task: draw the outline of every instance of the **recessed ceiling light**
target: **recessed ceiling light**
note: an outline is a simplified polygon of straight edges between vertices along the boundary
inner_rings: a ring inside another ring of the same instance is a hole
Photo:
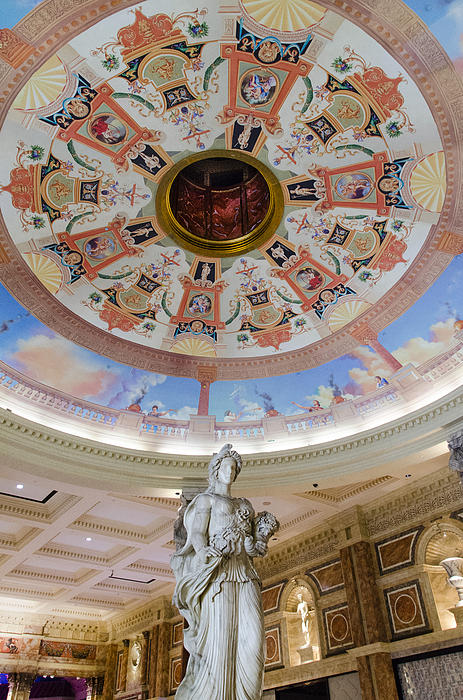
[[[92,541],[92,537],[87,537],[84,539],[88,542]]]
[[[17,489],[23,489],[24,487],[24,485],[20,483],[19,482],[16,486]]]

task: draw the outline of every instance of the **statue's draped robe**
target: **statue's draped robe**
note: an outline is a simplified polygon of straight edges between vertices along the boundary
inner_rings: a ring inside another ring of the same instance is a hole
[[[186,675],[176,693],[176,700],[261,700],[264,660],[263,617],[260,584],[258,575],[244,549],[242,536],[233,547],[234,553],[227,556],[213,556],[205,565],[199,560],[190,541],[192,525],[195,517],[196,497],[185,511],[184,520],[188,538],[184,547],[172,557],[171,563],[177,580],[173,601],[187,621],[189,626],[184,632],[184,644],[190,655]],[[232,499],[236,512],[245,499]],[[252,527],[252,508],[249,503],[249,527]],[[220,498],[211,494],[211,498]]]

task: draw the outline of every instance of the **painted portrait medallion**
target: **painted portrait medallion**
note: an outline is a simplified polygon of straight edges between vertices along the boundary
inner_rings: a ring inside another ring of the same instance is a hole
[[[94,260],[103,260],[113,255],[115,251],[115,243],[114,239],[108,236],[96,236],[86,241],[85,244],[84,251],[87,257]]]
[[[127,136],[127,129],[120,119],[111,114],[98,114],[89,121],[89,134],[95,139],[103,143],[111,145],[118,144],[124,141]]]
[[[212,302],[209,296],[205,294],[197,294],[192,297],[189,303],[188,309],[191,314],[198,315],[207,315],[211,310],[212,306]]]
[[[373,183],[370,177],[364,173],[358,172],[348,173],[340,177],[335,184],[336,193],[342,198],[350,200],[360,200],[366,198],[370,194],[373,189]]]
[[[252,70],[245,73],[241,79],[240,90],[241,96],[245,102],[251,105],[266,105],[273,101],[279,82],[277,76],[269,70]]]
[[[314,291],[319,289],[324,283],[324,275],[310,266],[305,266],[298,271],[296,275],[296,281],[304,290],[309,291]]]

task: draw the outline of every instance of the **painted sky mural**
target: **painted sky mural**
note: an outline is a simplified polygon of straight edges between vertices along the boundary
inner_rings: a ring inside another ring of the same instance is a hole
[[[133,403],[139,404],[143,412],[148,413],[153,405],[168,417],[183,419],[196,412],[200,386],[197,380],[144,371],[119,363],[79,346],[56,333],[38,320],[1,286],[0,293],[0,355],[3,362],[26,375],[51,387],[76,397],[117,409],[125,409]],[[368,345],[359,345],[353,352],[311,369],[267,378],[236,381],[219,381],[212,383],[209,413],[220,419],[234,417],[241,421],[261,417],[270,410],[291,416],[316,405],[327,409],[338,396],[347,400],[373,392],[383,380],[387,382],[393,372],[386,362]],[[382,331],[377,339],[401,364],[418,366],[445,351],[453,341],[463,315],[463,272],[461,256],[457,256],[423,296]],[[463,0],[411,1],[407,3],[427,24],[446,50],[458,71],[463,75]],[[262,70],[242,82],[243,99],[272,101],[273,97],[271,78]],[[13,1],[3,0],[1,25],[11,27],[26,13],[38,4],[32,0]],[[118,124],[101,115],[95,126],[98,139],[106,146],[115,147],[121,135],[117,133]],[[290,236],[299,236],[299,218],[303,221],[303,209],[291,211],[286,221]],[[165,251],[176,264],[192,265],[193,255],[166,246]],[[366,184],[352,178],[342,186],[351,187],[346,197],[362,199],[370,194],[358,189]],[[131,213],[139,217],[145,214],[142,199],[150,196],[150,184],[145,180],[139,191],[140,200]],[[272,146],[264,160],[278,168],[288,180],[277,147]],[[307,185],[303,181],[287,185],[289,199],[297,201],[297,189]],[[311,224],[322,231],[329,217],[322,212]],[[107,254],[103,249],[88,252],[96,259]],[[340,256],[338,270],[350,261]],[[410,246],[410,255],[419,250],[417,242]],[[119,270],[115,268],[107,278],[116,279]],[[189,303],[202,303],[198,293]],[[274,247],[275,256],[270,250],[268,256],[278,259],[278,249]],[[417,239],[422,223],[418,222],[414,234]],[[94,311],[100,303],[93,292]],[[261,84],[258,97],[255,84],[258,77]],[[79,297],[74,306],[81,308],[84,302]],[[175,278],[171,270],[166,273],[163,266],[162,273]],[[149,167],[146,153],[143,168]],[[281,249],[282,261],[288,252]],[[400,228],[402,220],[391,225]],[[312,243],[319,245],[320,236]],[[102,244],[96,236],[95,245]],[[399,278],[393,277],[391,287]],[[293,330],[303,330],[295,324]],[[198,267],[195,274],[202,275]],[[227,274],[232,274],[230,265]]]

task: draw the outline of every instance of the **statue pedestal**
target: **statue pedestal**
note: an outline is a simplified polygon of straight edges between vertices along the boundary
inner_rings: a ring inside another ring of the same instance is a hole
[[[299,654],[301,664],[303,664],[314,660],[314,658],[313,647],[310,645],[306,647],[301,647],[297,650],[298,656]]]
[[[459,604],[458,604],[454,607],[449,609],[449,613],[450,612],[454,615],[456,622],[457,627],[463,627],[463,605]]]

